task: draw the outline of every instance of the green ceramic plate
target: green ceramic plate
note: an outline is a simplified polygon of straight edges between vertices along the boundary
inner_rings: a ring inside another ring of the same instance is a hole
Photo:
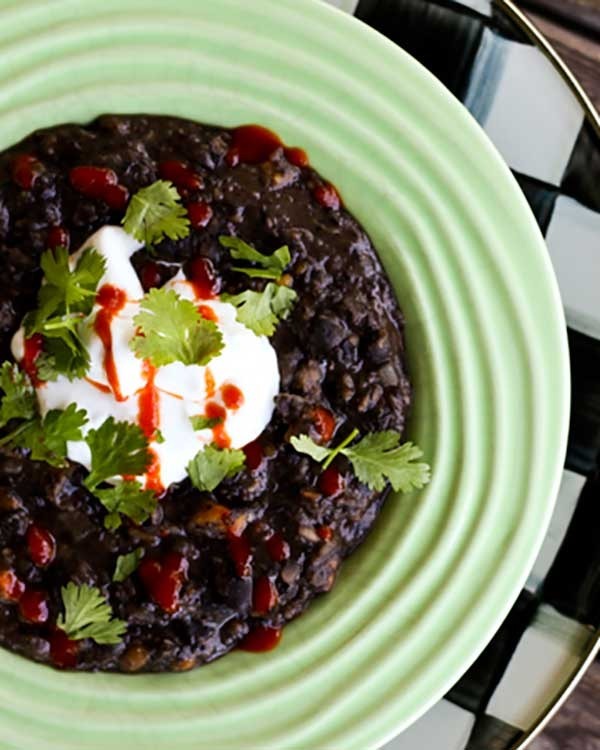
[[[278,131],[288,143],[306,147],[316,168],[338,185],[349,209],[363,222],[379,250],[406,314],[410,363],[417,393],[411,435],[424,449],[435,473],[427,492],[390,499],[369,540],[345,566],[336,589],[286,629],[282,647],[267,655],[233,653],[209,667],[178,675],[120,676],[61,673],[0,652],[0,747],[4,750],[152,750],[366,750],[387,740],[438,699],[483,648],[520,590],[549,520],[564,452],[568,405],[567,349],[560,301],[544,244],[515,182],[483,134],[458,103],[417,63],[361,23],[312,0],[0,0],[0,148],[37,128],[68,120],[85,121],[105,111],[169,113],[227,125],[258,121]]]

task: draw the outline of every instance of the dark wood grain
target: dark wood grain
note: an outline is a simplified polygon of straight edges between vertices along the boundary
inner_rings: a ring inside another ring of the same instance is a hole
[[[557,51],[575,74],[596,107],[600,109],[600,42],[588,36],[571,29],[566,29],[558,23],[536,13],[529,13],[530,17],[536,25],[552,43]],[[600,17],[600,9],[598,13]]]
[[[594,34],[600,33],[600,0],[521,0],[520,4],[523,9],[541,13],[563,23],[566,27],[576,28]]]
[[[600,697],[600,663],[596,662],[588,671],[572,696],[553,719],[543,734],[530,744],[530,750],[598,750],[600,746],[600,715],[598,702]]]

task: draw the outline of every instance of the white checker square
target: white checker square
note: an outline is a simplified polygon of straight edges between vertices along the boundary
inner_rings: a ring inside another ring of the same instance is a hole
[[[577,668],[593,634],[591,630],[571,619],[564,617],[549,605],[542,605],[538,611],[533,625],[526,630],[511,660],[486,709],[486,713],[526,732],[562,690],[571,673]]]
[[[566,533],[576,508],[579,497],[586,481],[586,477],[571,471],[565,470],[562,477],[558,498],[549,529],[547,533],[542,547],[527,581],[526,588],[534,593],[539,590],[549,571],[555,559]]]
[[[565,196],[558,196],[548,229],[546,239],[559,284],[568,324],[573,328],[592,337],[600,338],[600,214]]]
[[[553,185],[560,185],[584,119],[583,109],[570,89],[557,73],[552,64],[537,47],[508,40],[486,29],[472,69],[465,104],[480,123],[511,168],[526,175]]]
[[[492,11],[491,6],[491,0],[454,0],[455,3],[468,7],[475,11],[487,16],[491,16]]]
[[[475,722],[475,716],[471,713],[454,704],[447,700],[441,700],[422,717],[400,735],[384,746],[381,750],[442,750],[462,750],[466,747]]]
[[[347,12],[353,15],[358,5],[359,0],[326,0],[324,1],[339,9]]]

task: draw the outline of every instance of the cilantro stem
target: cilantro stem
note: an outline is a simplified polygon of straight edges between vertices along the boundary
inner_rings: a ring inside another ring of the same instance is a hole
[[[67,313],[68,314],[58,319],[50,319],[44,323],[44,330],[47,331],[58,330],[62,328],[69,328],[72,322],[75,324],[83,319],[83,315],[75,313],[71,314]]]
[[[359,430],[355,428],[347,437],[347,438],[335,448],[331,450],[331,452],[322,465],[322,469],[327,469],[336,457],[359,435]]]
[[[0,446],[5,445],[10,442],[16,437],[23,432],[30,426],[30,422],[25,422],[11,432],[0,439]]]

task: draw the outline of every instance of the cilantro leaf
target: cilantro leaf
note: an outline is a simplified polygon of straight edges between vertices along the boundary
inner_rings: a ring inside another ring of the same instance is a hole
[[[215,323],[202,317],[192,302],[182,298],[173,290],[154,288],[142,300],[140,312],[135,316],[134,322],[141,332],[132,339],[131,348],[139,358],[150,360],[156,367],[179,361],[186,365],[204,365],[221,352],[224,344],[222,335]]]
[[[220,449],[213,445],[209,445],[202,450],[188,463],[187,470],[193,485],[198,489],[204,491],[212,491],[226,478],[239,472],[245,466],[245,455],[242,450]]]
[[[5,426],[11,419],[22,419],[29,420],[35,417],[37,409],[37,404],[34,390],[28,377],[16,364],[5,361],[0,368],[0,388],[4,393],[0,402],[0,427]]]
[[[95,301],[97,286],[105,271],[106,261],[94,248],[86,248],[77,259],[74,269],[70,268],[68,251],[60,245],[54,250],[48,250],[43,253],[40,263],[44,276],[44,281],[38,294],[38,309],[24,316],[24,325],[27,337],[39,332],[44,338],[44,351],[39,359],[39,375],[42,380],[56,379],[59,374],[64,374],[70,379],[83,376],[89,368],[89,357],[80,337],[79,326],[83,318],[91,312]]]
[[[116,422],[113,417],[108,417],[98,429],[93,429],[88,432],[85,438],[91,452],[91,471],[84,483],[90,491],[95,492],[96,488],[101,482],[118,475],[135,475],[143,473],[151,462],[152,458],[148,448],[148,441],[139,426],[125,422]]]
[[[115,530],[121,526],[121,514],[127,516],[137,524],[141,524],[149,518],[157,504],[156,494],[150,490],[143,490],[141,484],[134,480],[125,480],[112,487],[103,489],[95,489],[94,494],[109,512],[104,520],[104,526],[109,530]]]
[[[136,192],[131,199],[122,223],[126,232],[145,245],[153,245],[158,243],[166,237],[175,240],[188,237],[190,224],[186,209],[181,205],[178,191],[170,181],[159,180]]]
[[[270,255],[263,254],[239,238],[232,236],[220,236],[219,241],[221,245],[229,250],[232,257],[236,260],[245,260],[257,264],[259,268],[233,266],[232,270],[254,277],[272,279],[276,281],[280,279],[285,269],[292,259],[288,246],[282,246]]]
[[[35,362],[39,378],[44,381],[55,381],[61,373],[70,380],[84,377],[89,370],[90,360],[88,352],[78,334],[70,335],[67,329],[45,334],[52,337],[45,339],[44,350]]]
[[[390,481],[394,490],[404,492],[424,487],[430,481],[430,469],[427,464],[415,462],[424,455],[421,450],[410,442],[400,445],[400,435],[394,430],[368,434],[356,444],[346,449],[345,453],[351,462],[358,479],[373,489],[380,490],[384,488],[386,480]]]
[[[263,292],[248,290],[236,295],[226,294],[221,294],[221,300],[233,304],[237,309],[237,320],[246,326],[256,334],[270,336],[274,333],[277,323],[288,316],[297,297],[296,292],[290,288],[270,282],[266,286]]]
[[[223,422],[223,417],[215,417],[211,418],[201,415],[198,415],[190,417],[190,421],[194,430],[197,431],[205,429],[211,429],[219,424]]]
[[[303,434],[298,437],[294,436],[291,439],[291,443],[296,451],[308,455],[316,461],[321,462],[325,460],[329,455],[333,450],[315,443],[307,434]]]
[[[31,459],[37,461],[43,461],[53,466],[62,467],[67,466],[67,441],[78,441],[83,438],[82,427],[88,422],[86,411],[82,409],[78,410],[76,404],[72,403],[64,410],[50,410],[43,419],[30,422],[25,430],[20,434],[14,436],[13,442],[21,447],[31,450]]]
[[[113,582],[121,582],[127,579],[138,567],[140,562],[144,555],[144,551],[142,548],[138,548],[127,554],[118,556],[116,563],[115,570],[112,578]]]
[[[60,589],[65,613],[57,618],[56,626],[64,631],[68,638],[75,640],[90,638],[99,644],[119,644],[127,628],[127,622],[113,617],[112,609],[99,589],[85,584],[80,585],[70,582]]]
[[[291,438],[291,444],[299,452],[307,454],[327,467],[336,455],[343,454],[350,460],[357,478],[371,489],[379,491],[383,490],[388,480],[391,484],[394,490],[404,492],[424,487],[430,481],[430,468],[426,463],[416,462],[423,455],[421,450],[410,442],[400,445],[400,433],[390,430],[368,434],[356,443],[349,445],[359,435],[356,429],[337,448],[327,448],[318,445],[306,435]]]
[[[93,248],[86,248],[77,259],[74,270],[70,268],[68,251],[63,245],[51,250],[47,250],[41,255],[40,265],[45,277],[45,284],[41,286],[38,299],[40,311],[46,313],[45,317],[64,307],[64,313],[77,312],[88,314],[92,309],[98,284],[105,271],[106,265],[105,259]]]

